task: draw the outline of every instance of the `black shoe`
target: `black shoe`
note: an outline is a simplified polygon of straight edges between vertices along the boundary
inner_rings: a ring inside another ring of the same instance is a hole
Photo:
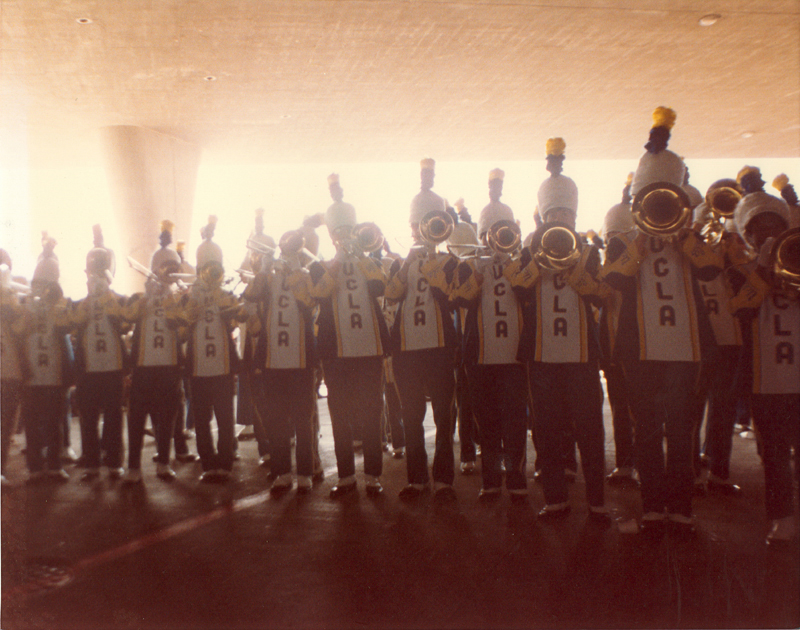
[[[428,490],[428,486],[426,485],[420,488],[416,487],[412,485],[408,485],[399,492],[399,498],[404,501],[412,501],[420,497]]]
[[[562,520],[568,516],[571,512],[571,508],[568,504],[567,506],[556,510],[548,510],[547,507],[542,508],[538,513],[538,519],[548,522],[554,522]]]
[[[706,485],[709,492],[710,493],[733,497],[740,497],[743,493],[742,488],[736,484],[719,482],[708,478]]]
[[[483,489],[483,488],[479,491],[478,498],[479,502],[486,504],[493,503],[497,502],[501,495],[500,488]]]
[[[341,498],[356,491],[357,487],[355,482],[344,485],[337,485],[332,488],[330,492],[330,498],[335,499]]]
[[[187,453],[178,454],[177,453],[175,457],[176,461],[183,463],[190,463],[194,462],[198,460],[198,456],[196,454],[187,452]]]
[[[375,498],[380,496],[383,494],[384,490],[380,483],[375,484],[366,485],[365,490],[368,497]]]
[[[319,471],[312,474],[312,483],[320,483],[324,481],[325,475],[324,471]]]

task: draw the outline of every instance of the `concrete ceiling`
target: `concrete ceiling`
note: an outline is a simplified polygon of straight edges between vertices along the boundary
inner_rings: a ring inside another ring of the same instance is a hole
[[[797,157],[800,153],[800,2],[793,0],[666,0],[428,1],[107,0],[0,0],[2,15],[2,164],[75,165],[97,159],[98,128],[109,125],[145,126],[202,145],[206,159],[216,163],[369,162],[415,161],[426,155],[449,161],[542,159],[547,137],[564,136],[571,159],[634,158],[641,154],[655,105],[672,106],[678,114],[672,145],[688,158],[755,157]],[[698,22],[705,14],[720,14],[716,24],[704,28]]]

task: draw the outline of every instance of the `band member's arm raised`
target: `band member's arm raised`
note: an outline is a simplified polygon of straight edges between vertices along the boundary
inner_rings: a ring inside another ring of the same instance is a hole
[[[330,268],[321,262],[315,262],[310,266],[309,270],[311,282],[310,289],[310,296],[315,299],[324,299],[330,297],[333,293],[336,287],[335,273],[334,268]]]
[[[524,247],[519,258],[514,261],[504,270],[504,274],[511,284],[513,290],[521,301],[526,301],[530,299],[533,293],[533,288],[540,278],[541,274],[538,264],[534,259],[530,247]]]
[[[483,280],[483,274],[478,272],[474,260],[467,260],[459,263],[454,274],[453,286],[451,294],[451,299],[456,307],[463,308],[467,307],[471,301],[477,300],[480,297]]]
[[[386,275],[380,263],[375,259],[368,256],[360,258],[357,263],[361,271],[366,279],[369,293],[373,297],[379,297],[384,296],[387,284]]]
[[[598,279],[605,281],[614,289],[623,290],[634,281],[634,277],[637,275],[641,261],[644,257],[644,249],[647,235],[641,232],[635,239],[631,240],[625,235],[618,236],[611,239],[606,250],[606,260],[598,275]]]
[[[568,284],[581,296],[598,298],[597,307],[602,306],[602,301],[608,298],[611,294],[612,290],[610,286],[595,279],[600,267],[600,258],[598,250],[595,245],[586,245],[583,249],[580,259],[568,273],[566,279]]]
[[[683,254],[688,258],[695,270],[698,278],[703,281],[708,281],[712,280],[722,271],[724,264],[724,260],[722,254],[716,249],[704,241],[696,231],[686,227],[679,235],[679,240]]]
[[[410,265],[410,261],[416,260],[416,256],[413,255],[413,250],[402,264],[399,260],[394,261],[390,269],[390,278],[386,286],[385,295],[390,304],[394,304],[404,299],[407,291],[407,286],[408,268]]]

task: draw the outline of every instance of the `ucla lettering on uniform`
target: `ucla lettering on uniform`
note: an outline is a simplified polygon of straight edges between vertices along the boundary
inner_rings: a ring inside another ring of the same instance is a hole
[[[554,320],[554,337],[561,336],[568,337],[568,324],[566,318],[559,317]]]
[[[164,329],[159,326],[161,325],[162,321],[158,319],[154,319],[153,331],[157,333],[163,333]]]
[[[281,310],[282,311],[278,311],[278,321],[277,325],[280,327],[286,327],[290,326],[290,322],[285,321],[284,318],[285,312]]]
[[[351,329],[359,328],[359,329],[363,328],[363,324],[361,316],[359,313],[352,313],[350,320],[351,325]]]
[[[668,264],[668,259],[661,257],[656,259],[655,259],[653,264],[654,274],[658,277],[664,277],[669,275],[670,270]]]
[[[341,268],[343,275],[349,276],[353,276],[355,272],[354,265],[352,262],[344,262]]]
[[[425,311],[421,310],[415,310],[414,313],[414,326],[426,326],[426,316]]]
[[[277,345],[282,346],[289,347],[290,343],[290,339],[288,331],[279,331],[277,337]]]
[[[774,314],[774,332],[775,336],[791,336],[791,330],[782,330],[781,319],[781,314]]]
[[[356,279],[352,278],[349,278],[345,280],[345,286],[348,291],[354,291],[358,289],[358,283]]]
[[[658,253],[664,250],[665,246],[665,242],[661,239],[656,237],[650,237],[650,251],[654,253]]]
[[[205,352],[205,356],[208,357],[215,357],[216,355],[216,345],[214,344],[207,344],[206,347]]]
[[[107,350],[106,343],[104,339],[98,339],[96,342],[95,347],[95,351],[99,353],[105,353]]]
[[[348,307],[352,309],[360,309],[360,305],[354,303],[353,300],[353,295],[352,293],[348,293]]]
[[[553,277],[553,283],[554,287],[558,290],[564,289],[567,285],[566,279],[564,275],[559,273]]]
[[[158,318],[163,318],[165,315],[165,310],[163,307],[159,307],[154,310],[154,316]]]
[[[503,283],[499,283],[494,285],[494,295],[497,296],[502,296],[506,294],[506,285]]]
[[[710,292],[708,283],[701,283],[701,287],[702,295],[705,297],[716,297],[717,294],[715,293]]]
[[[503,320],[496,321],[496,337],[499,338],[503,337],[506,338],[508,337],[508,325],[507,321]]]
[[[95,324],[95,329],[94,334],[98,336],[104,336],[105,332],[101,329],[99,322]]]
[[[783,364],[794,365],[794,347],[792,343],[788,342],[780,342],[776,344],[775,351],[775,361],[777,365]]]
[[[499,317],[503,317],[507,316],[507,312],[501,311],[500,308],[500,302],[499,300],[495,300],[495,309],[494,314]]]
[[[663,300],[674,300],[674,295],[665,294],[663,291],[663,287],[661,282],[656,282],[657,295],[658,299]]]
[[[206,310],[204,318],[206,323],[210,323],[214,321],[214,311],[211,309],[207,309],[209,310]]]
[[[288,308],[290,304],[289,297],[286,293],[279,295],[278,298],[277,302],[279,307],[282,308]]]
[[[204,339],[209,340],[215,340],[215,337],[211,334],[211,330],[208,326],[207,328],[206,326],[205,331]]]
[[[503,266],[501,265],[492,265],[492,270],[493,276],[495,280],[500,280],[503,276]]]
[[[421,297],[418,293],[415,298],[414,308],[423,307],[425,306],[425,301],[422,296]]]
[[[714,299],[706,300],[706,305],[708,312],[717,315],[719,314],[719,304],[718,300]]]
[[[46,367],[49,366],[49,358],[47,354],[40,353],[38,356],[37,365],[42,367]]]
[[[427,291],[428,287],[428,282],[426,278],[424,277],[419,277],[417,281],[417,289],[418,293],[423,293]]]
[[[165,346],[164,335],[156,335],[153,339],[153,348],[157,349],[166,347]]]
[[[665,305],[660,308],[659,314],[660,316],[659,322],[661,326],[669,326],[673,327],[676,326],[676,314],[674,308],[670,305]]]
[[[554,295],[554,297],[553,312],[560,313],[566,313],[568,309],[564,308],[559,307],[559,297],[558,295]]]

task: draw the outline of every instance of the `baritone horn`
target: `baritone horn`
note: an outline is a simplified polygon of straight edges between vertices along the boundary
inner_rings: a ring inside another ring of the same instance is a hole
[[[377,224],[370,222],[365,222],[355,225],[352,232],[352,244],[355,251],[352,253],[365,254],[370,254],[379,250],[383,247],[384,241],[383,233]]]
[[[487,245],[495,252],[501,254],[512,254],[520,247],[522,240],[520,227],[514,221],[508,220],[500,220],[491,225],[487,233]]]
[[[583,244],[581,237],[574,230],[562,225],[553,225],[545,229],[542,235],[538,250],[533,257],[539,266],[556,272],[568,270],[576,264],[581,256]]]
[[[706,197],[706,202],[709,212],[707,220],[701,231],[701,235],[705,238],[706,242],[714,244],[721,240],[724,229],[724,221],[733,218],[735,209],[742,196],[741,192],[734,188],[729,186],[721,186],[708,190]]]
[[[641,189],[634,197],[632,204],[632,213],[634,221],[638,228],[646,234],[661,238],[668,238],[676,235],[679,230],[685,225],[691,213],[691,204],[687,193],[680,187],[667,182],[654,182]]]
[[[795,228],[784,231],[774,242],[770,251],[770,264],[778,289],[796,298],[800,296],[800,228]]]

